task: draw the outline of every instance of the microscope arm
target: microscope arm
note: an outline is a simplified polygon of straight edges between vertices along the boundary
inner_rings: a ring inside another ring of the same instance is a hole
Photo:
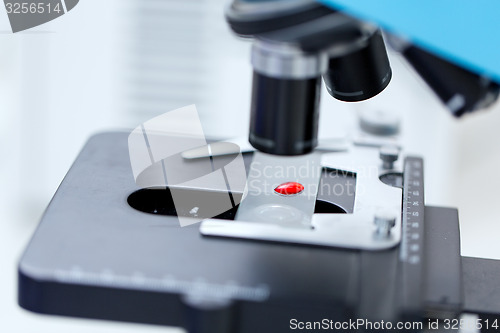
[[[376,27],[319,4],[312,0],[276,1],[264,1],[234,0],[225,13],[232,30],[241,36],[255,39],[252,54],[252,63],[254,70],[249,142],[257,149],[267,153],[279,155],[300,155],[312,151],[317,144],[318,115],[320,79],[323,75],[327,90],[334,98],[349,102],[366,100],[380,93],[388,84],[392,75],[381,32]],[[464,114],[488,107],[497,100],[500,89],[498,84],[490,79],[467,70],[395,37],[389,35],[385,37],[394,48],[402,54],[454,115],[458,117]]]

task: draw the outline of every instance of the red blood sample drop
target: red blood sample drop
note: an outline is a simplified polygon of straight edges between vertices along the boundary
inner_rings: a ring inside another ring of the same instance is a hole
[[[295,195],[300,193],[304,190],[304,186],[301,184],[297,182],[288,182],[278,185],[274,190],[275,192],[281,195]]]

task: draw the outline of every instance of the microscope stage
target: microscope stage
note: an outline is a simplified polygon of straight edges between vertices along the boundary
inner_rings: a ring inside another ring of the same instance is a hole
[[[461,302],[461,264],[457,211],[452,209],[425,207],[425,224],[434,236],[422,234],[434,255],[412,263],[402,244],[378,251],[371,251],[249,239],[202,236],[199,223],[181,227],[177,217],[168,210],[168,190],[141,190],[148,193],[143,202],[162,205],[155,215],[151,206],[141,206],[142,211],[129,206],[131,193],[141,193],[132,175],[127,145],[128,133],[104,133],[91,137],[57,191],[19,264],[19,301],[22,308],[41,313],[178,326],[194,330],[192,324],[209,327],[218,332],[289,332],[291,319],[302,321],[320,321],[325,318],[335,321],[343,321],[353,318],[397,321],[404,317],[419,320],[428,309],[458,313]],[[229,223],[234,217],[234,210],[218,217]],[[346,211],[352,210],[352,198],[342,198]],[[435,292],[425,294],[430,285]],[[317,203],[316,210],[321,211],[324,207]],[[247,167],[252,155],[246,155]],[[406,250],[418,251],[414,246]]]

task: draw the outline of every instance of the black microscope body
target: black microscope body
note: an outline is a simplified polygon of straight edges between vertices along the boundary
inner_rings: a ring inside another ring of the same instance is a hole
[[[378,147],[354,147],[353,151],[365,149],[379,172],[376,181],[400,193],[399,240],[392,246],[376,249],[362,246],[337,246],[319,242],[260,239],[254,235],[246,237],[228,237],[200,232],[201,224],[179,227],[179,207],[174,207],[169,187],[141,189],[133,180],[127,143],[128,133],[97,134],[89,140],[55,194],[19,264],[19,304],[25,309],[39,313],[185,327],[190,332],[274,332],[336,330],[425,330],[436,321],[456,329],[463,313],[477,314],[476,328],[485,331],[494,330],[496,319],[500,313],[499,263],[495,260],[461,257],[458,215],[457,209],[425,206],[423,162],[419,157],[403,156],[397,169],[383,168],[378,157]],[[347,102],[361,101],[377,95],[388,85],[392,75],[381,30],[312,1],[234,1],[227,9],[227,19],[232,29],[240,36],[253,38],[252,63],[254,70],[249,142],[263,153],[282,156],[296,156],[311,153],[317,145],[319,95],[322,76],[331,96]],[[445,102],[461,93],[464,103],[452,110],[456,116],[491,102],[498,93],[498,85],[409,45],[405,45],[403,53]],[[342,213],[356,214],[355,198],[358,194],[317,194],[314,215],[319,218]],[[359,174],[329,165],[322,168],[320,183],[334,186],[360,182]],[[461,78],[437,82],[428,75],[428,68],[446,72],[448,78]],[[239,206],[215,218],[234,224]],[[208,196],[220,195],[215,189],[184,188],[187,195],[205,191]],[[256,153],[243,153],[247,174]],[[212,156],[214,163],[230,163],[231,156]],[[244,197],[244,193],[234,192],[233,196]]]

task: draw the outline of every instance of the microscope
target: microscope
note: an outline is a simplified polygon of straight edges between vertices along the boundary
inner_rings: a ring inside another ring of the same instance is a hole
[[[469,313],[473,318],[471,329],[491,332],[499,326],[500,300],[496,278],[500,272],[500,262],[461,256],[457,209],[425,206],[423,160],[416,156],[405,156],[399,146],[355,144],[325,152],[318,151],[319,98],[322,78],[330,95],[340,101],[355,102],[372,98],[388,87],[392,74],[385,47],[385,40],[402,54],[456,117],[489,106],[499,97],[498,83],[460,67],[396,37],[383,34],[379,28],[310,0],[276,1],[234,0],[226,10],[226,19],[236,35],[253,39],[251,61],[254,68],[249,141],[257,152],[216,153],[215,144],[206,145],[206,159],[192,158],[180,151],[169,159],[156,159],[152,148],[157,137],[141,129],[138,137],[151,158],[153,173],[168,169],[167,164],[185,174],[208,163],[213,170],[225,169],[223,189],[206,182],[201,186],[177,186],[168,175],[162,184],[149,183],[148,174],[140,187],[132,175],[129,133],[102,133],[91,138],[78,157],[51,202],[19,264],[19,304],[25,309],[39,313],[184,327],[190,333],[321,331],[325,330],[370,331],[453,329],[463,328],[462,316]],[[240,158],[245,168],[246,186],[233,188],[227,166]],[[231,205],[216,215],[211,209],[230,190]],[[179,226],[179,219],[195,216],[203,222]]]

